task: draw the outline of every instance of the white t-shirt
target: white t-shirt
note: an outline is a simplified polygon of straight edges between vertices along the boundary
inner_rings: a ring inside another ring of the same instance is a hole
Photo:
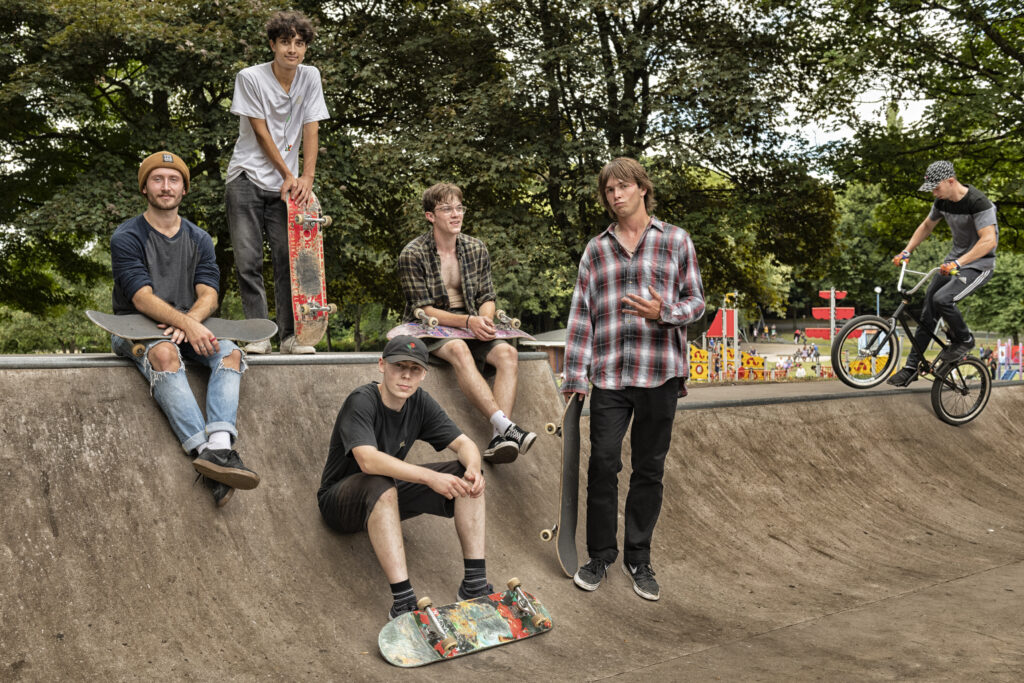
[[[230,112],[240,117],[239,134],[228,168],[226,182],[230,182],[244,172],[254,184],[268,191],[279,191],[284,179],[266,157],[251,126],[250,117],[265,120],[272,139],[276,145],[286,165],[295,176],[299,175],[299,154],[303,126],[307,123],[330,118],[324,98],[320,73],[316,67],[300,64],[289,92],[285,92],[273,74],[271,61],[243,69],[236,76],[234,92]]]

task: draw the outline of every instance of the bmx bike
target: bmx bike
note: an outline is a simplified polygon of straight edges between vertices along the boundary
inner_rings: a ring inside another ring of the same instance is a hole
[[[931,402],[936,415],[944,422],[957,426],[965,424],[978,416],[987,404],[991,393],[991,377],[984,363],[978,357],[966,356],[954,361],[924,361],[925,348],[919,347],[907,321],[912,320],[921,330],[921,320],[908,309],[912,295],[936,275],[939,266],[927,272],[909,271],[905,260],[901,268],[897,289],[902,301],[890,316],[862,315],[851,319],[840,331],[832,346],[831,357],[835,374],[845,384],[858,390],[877,386],[894,373],[901,361],[901,339],[897,329],[898,323],[922,358],[918,367],[919,375],[932,377]],[[913,287],[904,290],[904,279],[907,274],[921,276]],[[947,345],[936,334],[937,330],[928,330],[929,336],[944,350]]]

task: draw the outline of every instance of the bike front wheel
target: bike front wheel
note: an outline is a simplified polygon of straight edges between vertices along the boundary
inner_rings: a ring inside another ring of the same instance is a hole
[[[967,423],[977,417],[987,404],[991,391],[991,377],[984,363],[979,358],[967,357],[956,362],[944,364],[938,371],[931,390],[931,400],[933,408],[939,418],[946,423],[957,426]]]
[[[833,371],[842,382],[853,388],[864,389],[879,385],[893,372],[900,362],[901,343],[895,328],[895,323],[878,316],[864,315],[850,320],[841,330],[833,342],[831,353]]]

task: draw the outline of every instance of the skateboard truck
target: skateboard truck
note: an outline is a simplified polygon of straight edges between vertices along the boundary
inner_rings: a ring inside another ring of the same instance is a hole
[[[423,597],[417,603],[417,607],[420,612],[426,614],[431,628],[437,636],[441,638],[440,644],[442,649],[442,655],[447,656],[457,645],[457,640],[444,629],[432,607],[432,600],[428,597]]]
[[[323,227],[330,227],[333,221],[332,217],[328,215],[323,216],[319,218],[314,218],[307,214],[303,213],[299,213],[296,217],[296,220],[299,225],[306,226],[310,224],[322,224]]]
[[[496,311],[495,316],[501,324],[513,329],[520,329],[521,325],[521,321],[517,318],[513,318],[507,315],[505,311],[500,309]]]
[[[423,324],[429,328],[433,328],[438,326],[439,322],[437,318],[429,315],[421,308],[414,309],[414,316]]]
[[[523,592],[521,588],[521,583],[518,578],[512,578],[507,583],[510,592],[514,595],[516,607],[522,612],[531,617],[530,621],[535,628],[551,628],[551,621],[543,615],[537,612],[530,601]]]
[[[324,313],[328,313],[332,315],[337,312],[337,305],[332,303],[325,306],[322,306],[314,302],[310,303],[304,303],[299,306],[299,310],[302,315],[306,315]]]

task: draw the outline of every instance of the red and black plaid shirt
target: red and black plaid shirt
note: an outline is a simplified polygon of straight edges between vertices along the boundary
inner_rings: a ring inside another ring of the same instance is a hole
[[[652,217],[632,256],[627,253],[614,235],[615,223],[590,241],[581,260],[568,321],[563,391],[589,392],[589,382],[602,389],[616,390],[626,387],[654,388],[674,377],[688,376],[686,326],[702,317],[705,307],[702,282],[692,240],[684,230]],[[624,314],[621,299],[631,293],[650,300],[649,285],[663,298],[660,320],[651,320]]]

